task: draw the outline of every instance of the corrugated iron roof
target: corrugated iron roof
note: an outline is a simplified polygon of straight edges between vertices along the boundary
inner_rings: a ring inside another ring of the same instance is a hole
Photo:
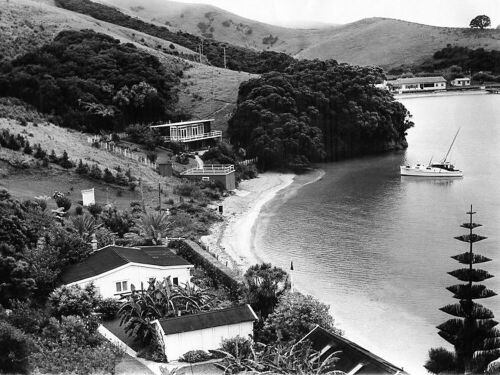
[[[198,120],[186,121],[174,123],[169,123],[158,125],[154,125],[150,127],[152,128],[157,128],[175,126],[180,126],[194,124],[210,122],[212,122],[216,119],[201,119],[203,120]]]
[[[172,318],[160,319],[158,321],[166,335],[195,331],[203,329],[246,322],[254,321],[258,319],[250,306],[247,304],[241,306],[218,310]]]
[[[148,265],[165,266],[187,266],[191,265],[188,261],[176,255],[165,246],[127,247],[111,245],[100,249],[94,252],[81,262],[68,267],[64,272],[62,276],[62,281],[66,284],[96,276],[129,263],[136,263]]]
[[[430,83],[446,82],[446,80],[441,76],[437,76],[439,77],[419,77],[405,78],[401,78],[394,80],[389,81],[386,83],[395,85],[406,84]]]

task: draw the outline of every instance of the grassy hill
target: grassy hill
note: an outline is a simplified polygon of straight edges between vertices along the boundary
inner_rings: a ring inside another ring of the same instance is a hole
[[[318,58],[322,59],[335,58],[340,61],[363,65],[372,64],[388,67],[392,67],[407,64],[420,63],[437,51],[449,44],[473,48],[500,49],[500,30],[493,29],[480,31],[461,28],[454,28],[438,27],[391,19],[379,18],[370,18],[336,28],[328,41],[315,44],[300,52],[296,57],[303,58]]]
[[[335,27],[312,29],[299,29],[280,27],[245,18],[216,7],[210,5],[182,3],[172,1],[154,0],[143,1],[137,0],[96,0],[102,3],[115,6],[128,13],[168,27],[182,30],[193,34],[207,37],[244,47],[259,50],[270,50],[294,55],[303,49],[315,43],[327,41],[331,32]]]
[[[294,29],[275,26],[247,19],[209,5],[176,3],[172,1],[154,0],[143,2],[136,0],[98,0],[101,2],[114,5],[140,17],[165,25],[182,29],[194,34],[203,35],[237,45],[258,49],[268,49],[288,53],[298,58],[315,59],[335,59],[339,61],[363,65],[377,65],[389,68],[407,64],[421,63],[435,52],[450,44],[473,48],[500,49],[500,29],[474,31],[467,28],[452,28],[431,26],[398,20],[382,18],[369,18],[341,26],[313,29]],[[268,44],[262,43],[266,37]]]

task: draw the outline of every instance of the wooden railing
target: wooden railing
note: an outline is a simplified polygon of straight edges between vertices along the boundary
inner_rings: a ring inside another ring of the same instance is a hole
[[[208,165],[204,165],[203,168],[195,168],[189,169],[181,173],[183,175],[224,175],[234,172],[234,165],[220,165],[210,164]]]
[[[166,136],[164,137],[165,141],[170,142],[188,142],[198,140],[223,137],[222,136],[222,131],[218,130],[215,130],[210,132],[201,134],[186,136]]]

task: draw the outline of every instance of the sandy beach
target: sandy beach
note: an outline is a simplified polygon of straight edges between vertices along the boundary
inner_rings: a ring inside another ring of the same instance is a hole
[[[267,203],[281,190],[289,186],[294,180],[296,174],[290,173],[265,172],[254,179],[242,181],[235,193],[222,201],[224,221],[212,226],[210,235],[204,236],[200,239],[218,259],[229,266],[243,273],[249,266],[264,261],[257,256],[253,246],[252,230],[262,208]]]

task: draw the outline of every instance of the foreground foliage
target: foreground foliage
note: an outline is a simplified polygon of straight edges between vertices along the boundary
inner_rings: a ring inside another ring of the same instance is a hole
[[[413,124],[409,119],[409,113],[401,103],[397,102],[389,92],[375,88],[375,84],[383,80],[383,73],[380,68],[355,66],[340,64],[333,60],[323,61],[299,61],[289,67],[282,73],[272,72],[246,82],[240,86],[236,112],[230,120],[228,129],[233,145],[248,149],[249,157],[258,156],[260,165],[265,169],[283,166],[302,167],[306,166],[312,161],[322,160],[325,156],[330,160],[371,152],[375,152],[405,146],[405,133]]]

